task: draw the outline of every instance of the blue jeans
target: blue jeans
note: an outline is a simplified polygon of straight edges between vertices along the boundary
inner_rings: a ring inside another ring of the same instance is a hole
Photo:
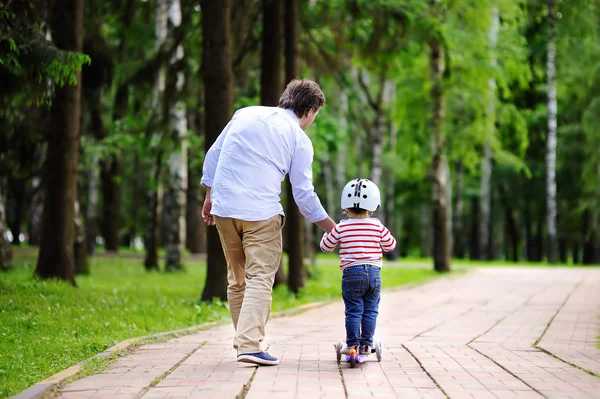
[[[343,270],[342,285],[342,295],[345,305],[346,342],[348,347],[359,345],[366,345],[373,346],[373,336],[375,331],[380,299],[381,285],[381,277],[380,268],[367,265],[355,265]]]

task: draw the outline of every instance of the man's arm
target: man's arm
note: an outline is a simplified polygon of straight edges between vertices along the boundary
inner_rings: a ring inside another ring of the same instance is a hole
[[[309,221],[315,224],[324,231],[328,233],[335,227],[335,223],[327,214],[314,190],[312,179],[313,147],[307,136],[304,140],[299,140],[292,158],[289,174],[294,199],[304,217]]]
[[[211,213],[212,206],[211,197],[211,187],[206,186],[206,191],[205,200],[204,202],[201,214],[204,221],[208,226],[214,226],[215,224],[214,218]]]
[[[222,146],[227,133],[233,121],[230,121],[223,130],[206,154],[203,165],[202,172],[201,184],[207,187],[212,187],[216,169]]]

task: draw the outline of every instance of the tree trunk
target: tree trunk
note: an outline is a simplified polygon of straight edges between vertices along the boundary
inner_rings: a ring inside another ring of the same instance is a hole
[[[469,254],[471,259],[480,259],[480,246],[479,225],[480,227],[479,218],[480,214],[479,209],[479,199],[476,195],[471,198],[471,211],[472,219],[471,223],[470,246]]]
[[[370,178],[376,185],[380,186],[382,182],[383,169],[382,165],[384,138],[388,129],[387,116],[385,112],[391,99],[394,88],[390,80],[385,79],[382,83],[379,107],[376,111],[375,109],[376,115],[375,123],[370,135],[371,149],[372,149],[371,158],[371,169]],[[384,217],[382,221],[385,225],[386,221]]]
[[[334,186],[334,178],[329,153],[325,153],[321,159],[322,168],[326,194],[326,209],[329,215],[335,215],[337,208],[335,205],[335,198],[334,196],[337,191]]]
[[[420,251],[421,257],[427,258],[432,256],[432,226],[430,216],[430,210],[428,204],[422,204],[420,210]]]
[[[91,256],[94,254],[96,246],[97,226],[97,218],[96,218],[98,194],[98,161],[96,156],[94,156],[89,174],[88,201],[86,215],[86,247],[87,254]]]
[[[210,148],[230,119],[232,112],[232,83],[230,33],[230,0],[223,0],[218,2],[209,1],[203,4],[202,22],[203,42],[203,68],[204,98],[208,100],[205,105],[205,129],[206,134],[205,145],[206,152]],[[207,233],[207,276],[201,300],[211,300],[214,296],[226,301],[227,298],[227,270],[226,261],[217,230],[213,227],[209,227]]]
[[[98,171],[98,159],[94,157],[91,167],[89,181],[88,203],[86,212],[87,216],[87,249],[89,256],[94,254],[98,223],[97,218],[98,182],[99,178]],[[87,100],[90,120],[90,129],[97,140],[103,140],[107,134],[103,121],[101,106],[102,100],[102,88],[98,88],[89,91]],[[103,201],[111,201],[109,190],[110,183],[104,181],[105,173],[105,163],[100,163],[100,168],[104,174],[102,175]],[[105,246],[108,237],[107,228],[109,223],[106,218],[107,206],[103,204],[103,210],[101,224],[102,235],[105,240]],[[114,243],[110,243],[114,248]]]
[[[432,165],[431,174],[433,179],[432,192],[432,216],[433,238],[432,249],[435,271],[444,272],[450,271],[450,239],[448,217],[450,205],[448,195],[449,174],[447,160],[445,152],[445,133],[444,128],[445,108],[443,86],[442,80],[444,67],[444,60],[443,49],[437,38],[431,38],[430,43],[430,69],[432,84],[431,92],[432,104],[431,129],[432,139]]]
[[[339,190],[344,187],[347,182],[346,179],[346,165],[347,149],[348,131],[347,127],[348,123],[347,117],[349,112],[348,95],[345,91],[342,91],[340,101],[339,130],[339,135],[337,152],[336,171],[336,184]],[[343,217],[342,210],[337,207],[335,212],[330,214],[334,221],[338,220]]]
[[[348,107],[348,94],[344,91],[342,91],[340,101],[339,131],[339,135],[340,137],[338,145],[336,168],[336,181],[337,187],[341,188],[345,186],[346,182],[346,177],[345,173],[346,169],[346,151],[347,127],[348,122],[347,118],[349,110]]]
[[[282,35],[283,1],[279,1],[263,0],[262,11],[263,9],[263,24],[261,58],[261,83],[260,94],[261,104],[267,106],[276,106],[278,105],[282,87],[282,69],[281,62],[283,54]],[[287,206],[286,234],[288,239],[287,244],[290,267],[297,259],[292,259],[289,249],[291,245],[290,239],[298,243],[298,234],[292,231],[290,226],[298,224],[290,219],[298,217],[294,212],[296,205],[290,192],[289,176],[285,180],[286,192],[288,193]],[[275,277],[274,287],[287,281],[283,267],[283,262],[280,262],[280,266]],[[301,234],[299,240],[303,240]],[[295,281],[292,285],[296,285]]]
[[[5,204],[4,187],[3,180],[5,179],[0,179],[0,271],[4,271],[11,268],[12,250],[6,236],[7,228],[7,224]]]
[[[518,224],[514,213],[507,200],[503,199],[505,211],[506,224],[506,228],[508,237],[508,241],[510,242],[510,250],[511,248],[510,256],[506,256],[514,262],[519,262],[519,246],[520,236]],[[500,197],[504,198],[504,192],[502,188],[501,189]]]
[[[581,260],[580,251],[580,245],[578,241],[576,239],[573,243],[572,248],[572,256],[573,264],[579,264]]]
[[[492,196],[492,200],[491,207],[492,211],[490,237],[489,246],[490,250],[489,255],[489,260],[500,259],[503,251],[505,239],[505,219],[500,204],[497,204],[498,200]]]
[[[187,220],[186,225],[187,231],[186,242],[186,246],[192,254],[206,253],[206,226],[201,217],[202,204],[200,200],[200,190],[199,180],[196,176],[197,171],[192,168],[192,160],[197,155],[192,153],[193,149],[188,148],[188,184],[187,207]],[[197,95],[198,101],[195,112],[188,109],[190,117],[190,125],[194,127],[196,135],[200,136],[204,133],[203,120],[203,116],[200,110],[203,103],[203,91],[199,90]]]
[[[175,90],[170,94],[169,109],[169,120],[170,124],[169,135],[173,143],[174,148],[169,157],[169,172],[165,202],[165,223],[168,229],[167,238],[166,270],[171,271],[182,269],[181,259],[185,250],[186,224],[186,198],[188,177],[187,160],[187,142],[185,138],[187,131],[186,106],[180,95],[185,85],[185,74],[181,71],[176,74]],[[169,35],[173,35],[173,30],[181,25],[182,14],[179,0],[172,0],[168,2]],[[170,60],[171,68],[184,58],[184,47],[179,44],[174,57]]]
[[[587,265],[596,263],[600,263],[600,260],[596,258],[598,251],[599,253],[598,245],[598,241],[600,238],[598,232],[598,226],[595,226],[595,219],[594,221],[595,212],[588,209],[583,213],[582,232],[582,243],[583,241],[582,250],[582,263]]]
[[[545,220],[544,214],[541,209],[538,216],[536,235],[535,240],[535,261],[540,262],[543,260],[544,256],[543,246],[544,242],[543,238],[544,238],[543,232],[544,218]]]
[[[86,232],[85,227],[82,221],[80,209],[79,201],[75,201],[75,216],[74,220],[75,230],[75,237],[73,250],[74,252],[74,269],[75,275],[87,275],[90,273],[86,245]]]
[[[534,242],[532,228],[533,221],[532,220],[529,202],[529,198],[526,196],[525,200],[526,202],[524,212],[524,227],[525,231],[524,234],[525,238],[524,251],[523,258],[529,261],[533,261],[534,255]]]
[[[147,193],[148,204],[145,245],[146,253],[144,265],[147,270],[159,270],[158,257],[158,251],[160,237],[162,213],[162,150],[160,147],[156,152],[151,175],[152,181]],[[163,61],[159,67],[154,86],[153,101],[152,108],[153,106],[155,122],[152,127],[155,131],[152,134],[159,140],[163,136],[167,121],[165,103],[165,95],[167,72],[167,67]],[[167,12],[167,0],[157,0],[156,5],[155,25],[156,47],[160,47],[165,41],[167,37],[167,23],[168,19]]]
[[[51,111],[51,123],[49,131],[46,168],[47,176],[42,222],[41,243],[36,270],[36,275],[43,279],[56,277],[75,285],[73,250],[75,201],[77,197],[77,169],[79,153],[79,145],[81,101],[81,84],[56,88]],[[53,2],[50,11],[50,23],[54,43],[59,49],[76,52],[82,52],[84,0],[74,0],[70,2]],[[78,71],[77,78],[79,83],[82,75]]]
[[[24,209],[26,204],[25,191],[26,180],[22,178],[16,178],[14,179],[9,179],[10,194],[14,202],[14,214],[12,220],[7,221],[13,236],[12,243],[14,245],[20,245],[22,239],[20,239],[24,213]]]
[[[296,203],[292,198],[292,187],[288,176],[288,188],[287,219],[288,225],[288,256],[289,260],[288,269],[288,287],[291,292],[298,294],[299,290],[305,286],[305,274],[304,255],[306,246],[311,246],[311,242],[305,242],[305,221]],[[284,26],[285,48],[285,81],[288,82],[298,77],[299,73],[298,60],[298,0],[285,0],[284,3],[285,10],[284,14],[285,20]],[[275,25],[282,22],[278,17],[277,11],[274,10],[271,23]],[[327,166],[329,178],[325,179],[332,185],[332,175],[328,157],[327,162]],[[275,64],[271,68],[275,68],[279,63]],[[272,50],[276,56],[277,52]],[[268,49],[263,48],[263,52]],[[275,76],[280,76],[277,72]],[[328,202],[328,207],[332,205]]]
[[[496,81],[493,76],[488,82],[489,90],[489,95],[487,107],[487,121],[488,131],[484,146],[481,183],[480,220],[479,230],[480,238],[480,259],[487,260],[491,259],[490,237],[491,223],[491,193],[492,151],[491,144],[492,140],[495,135],[495,123]],[[489,34],[490,52],[490,63],[493,69],[497,65],[495,49],[498,37],[499,23],[499,11],[497,7],[493,7],[492,12],[491,24]]]
[[[387,166],[384,170],[384,183],[383,212],[384,218],[387,227],[400,239],[400,231],[398,231],[395,222],[400,215],[395,215],[400,213],[395,206],[396,202],[395,187],[395,171]],[[397,138],[397,125],[393,122],[389,122],[390,131],[388,151],[395,153]],[[398,259],[400,248],[398,244],[395,250],[384,254],[385,258],[391,260]]]
[[[310,259],[310,264],[315,267],[316,261],[316,251],[318,246],[315,242],[315,230],[316,226],[312,223],[305,219],[304,220],[305,242],[306,242],[305,251],[305,258]],[[305,275],[310,278],[310,274],[308,268],[305,268]]]
[[[120,204],[121,190],[119,181],[120,167],[118,159],[112,155],[108,160],[101,162],[101,175],[103,199],[102,217],[103,233],[106,251],[118,251],[119,243]]]
[[[38,177],[34,177],[32,181],[33,195],[29,212],[29,222],[28,233],[29,237],[28,244],[34,246],[39,246],[41,239],[41,230],[44,196],[44,190],[41,186],[41,179]]]
[[[160,182],[161,178],[161,169],[162,157],[159,155],[153,168],[152,176],[153,180],[157,184],[157,188],[150,188],[147,193],[148,201],[147,224],[146,228],[145,247],[146,253],[144,263],[146,270],[159,270],[158,251],[161,222],[163,194]]]
[[[190,149],[188,149],[188,188],[187,195],[186,218],[186,227],[187,231],[186,236],[186,247],[193,254],[205,253],[206,248],[205,243],[205,228],[201,216],[202,205],[198,199],[198,193],[199,189],[196,177],[190,167],[190,159],[195,155],[192,154]]]
[[[547,143],[546,166],[546,183],[547,187],[546,208],[547,230],[548,237],[547,246],[547,256],[550,263],[556,262],[556,245],[557,241],[556,220],[557,216],[556,199],[556,180],[555,176],[556,170],[557,123],[557,101],[555,75],[555,58],[556,54],[555,45],[555,0],[548,0],[548,28],[547,51],[547,79],[548,101],[548,130]]]
[[[561,263],[566,264],[568,261],[568,243],[567,239],[563,237],[563,238],[559,239],[558,244],[559,254],[559,258]]]
[[[464,207],[463,202],[463,190],[464,168],[463,163],[459,161],[456,166],[456,194],[454,218],[454,241],[453,250],[454,256],[460,259],[464,258],[463,231],[463,211]]]

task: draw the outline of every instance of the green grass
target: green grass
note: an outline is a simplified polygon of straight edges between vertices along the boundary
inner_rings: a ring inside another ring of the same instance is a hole
[[[7,397],[70,366],[88,358],[126,339],[192,326],[211,321],[228,321],[229,316],[226,302],[202,303],[198,301],[205,279],[204,262],[188,261],[185,272],[173,273],[145,272],[141,259],[103,256],[91,259],[91,275],[77,277],[77,289],[59,281],[39,281],[32,277],[37,255],[35,248],[14,250],[14,270],[0,274],[0,397]],[[299,299],[288,293],[285,287],[278,287],[274,292],[272,310],[276,312],[313,302],[339,299],[341,278],[336,259],[331,257],[319,260],[312,279],[307,281],[307,285]],[[404,284],[424,282],[436,276],[431,270],[422,268],[384,267],[382,274],[384,287],[388,288]],[[93,370],[104,366],[105,361],[99,360],[85,367]]]

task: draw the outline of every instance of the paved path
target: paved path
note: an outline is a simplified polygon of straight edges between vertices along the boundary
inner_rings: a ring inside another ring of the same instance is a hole
[[[532,268],[484,268],[460,277],[443,278],[417,288],[383,292],[376,338],[383,340],[385,350],[381,364],[373,357],[355,369],[336,364],[333,343],[344,337],[343,304],[338,302],[291,317],[272,320],[268,327],[269,351],[282,359],[278,367],[256,367],[237,363],[231,346],[233,331],[232,326],[222,326],[162,343],[146,344],[134,353],[115,362],[102,374],[86,377],[64,387],[59,394],[64,398],[237,398],[256,399],[397,397],[402,398],[600,398],[600,379],[592,373],[600,373],[600,351],[596,346],[596,338],[600,333],[600,269]]]

